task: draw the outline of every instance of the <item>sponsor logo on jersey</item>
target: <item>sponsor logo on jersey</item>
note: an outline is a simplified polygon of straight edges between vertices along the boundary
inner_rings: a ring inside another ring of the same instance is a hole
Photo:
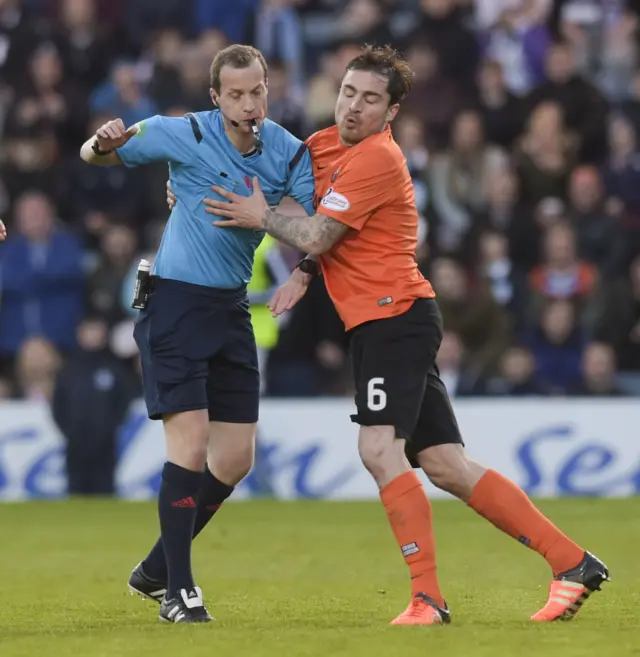
[[[329,189],[321,201],[321,206],[334,211],[346,211],[350,209],[350,202],[345,196],[333,190],[333,188],[329,188]]]

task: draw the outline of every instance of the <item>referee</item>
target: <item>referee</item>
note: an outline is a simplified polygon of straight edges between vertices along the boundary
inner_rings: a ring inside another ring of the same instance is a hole
[[[313,209],[314,180],[307,148],[286,130],[267,119],[267,66],[263,55],[251,46],[233,45],[219,52],[211,67],[211,98],[216,109],[176,118],[155,116],[127,129],[119,119],[106,123],[82,146],[81,157],[92,165],[133,167],[156,161],[168,161],[171,185],[177,200],[170,216],[148,284],[147,304],[139,315],[134,334],[141,356],[145,400],[150,418],[164,422],[167,454],[158,500],[161,536],[145,560],[132,571],[129,589],[160,603],[160,619],[171,622],[207,622],[212,620],[205,607],[201,589],[195,585],[191,568],[191,542],[252,467],[258,416],[259,373],[246,289],[251,276],[254,253],[264,236],[264,231],[225,230],[212,226],[202,201],[214,185],[241,195],[251,195],[251,179],[260,179],[269,204],[276,207],[284,196],[291,196],[311,214]]]

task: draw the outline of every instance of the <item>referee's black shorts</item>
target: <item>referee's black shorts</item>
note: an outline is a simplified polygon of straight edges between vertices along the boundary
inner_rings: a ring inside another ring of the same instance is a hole
[[[144,394],[149,417],[154,420],[162,419],[162,415],[207,408],[210,420],[234,423],[255,423],[258,419],[259,387],[259,375],[256,346],[245,288],[231,290],[211,288],[173,280],[154,278],[147,308],[141,311],[135,326],[134,335],[141,357]]]
[[[406,313],[392,317],[367,322],[350,330],[350,348],[355,381],[357,414],[351,417],[352,421],[364,426],[395,426],[396,436],[407,440],[407,455],[413,466],[417,467],[416,455],[421,451],[435,445],[454,443],[464,444],[445,386],[439,376],[435,361],[442,337],[442,318],[435,299],[417,299]]]

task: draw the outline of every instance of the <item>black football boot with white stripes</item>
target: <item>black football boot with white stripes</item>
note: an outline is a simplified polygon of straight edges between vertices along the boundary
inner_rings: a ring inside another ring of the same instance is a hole
[[[164,598],[161,603],[159,615],[160,620],[173,623],[200,623],[211,622],[213,619],[209,614],[204,606],[201,588],[196,586],[191,589],[181,589],[176,597],[170,599]]]
[[[164,581],[156,580],[150,577],[145,573],[141,561],[133,570],[129,580],[128,587],[131,594],[136,594],[154,601],[160,604],[165,596],[167,583]]]

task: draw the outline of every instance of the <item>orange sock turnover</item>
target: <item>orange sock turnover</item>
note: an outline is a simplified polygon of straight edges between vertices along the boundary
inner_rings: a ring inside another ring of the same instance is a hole
[[[468,505],[502,531],[539,553],[546,559],[555,574],[571,569],[580,563],[583,557],[584,550],[566,536],[536,508],[521,488],[511,481],[493,470],[488,470],[473,489]]]
[[[430,597],[439,605],[443,606],[443,600],[438,584],[436,572],[435,543],[432,522],[431,506],[423,486],[415,473],[410,471],[397,477],[381,490],[380,495],[393,531],[410,571],[412,583],[412,595],[423,593]]]

